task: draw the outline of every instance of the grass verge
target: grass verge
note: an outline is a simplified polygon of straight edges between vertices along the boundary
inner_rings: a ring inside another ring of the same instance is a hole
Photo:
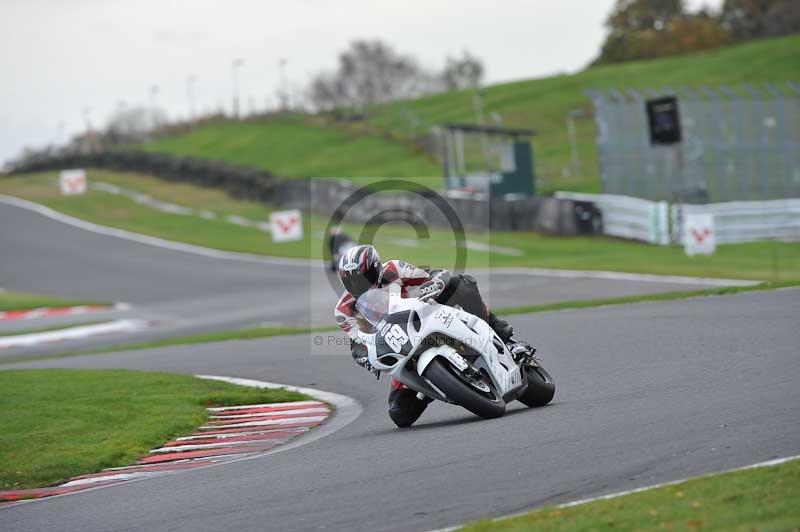
[[[87,305],[107,305],[107,303],[93,301],[61,299],[48,296],[24,293],[0,291],[0,311],[23,310],[28,310],[46,307],[65,307]]]
[[[794,460],[777,466],[763,467],[701,477],[680,483],[606,500],[600,500],[567,508],[547,507],[514,518],[478,521],[459,530],[467,532],[499,531],[514,532],[541,530],[566,532],[590,530],[753,530],[798,530],[800,515],[800,460]]]
[[[800,282],[793,281],[791,282],[761,283],[756,285],[739,287],[719,287],[701,290],[683,291],[670,292],[588,300],[571,301],[538,305],[499,308],[494,311],[498,315],[510,315],[596,307],[612,305],[617,305],[656,301],[663,301],[708,296],[715,296],[736,294],[745,292],[771,290],[800,286]]]
[[[79,475],[132,463],[152,448],[174,437],[190,433],[205,421],[205,407],[290,401],[308,399],[301,394],[284,390],[262,390],[171,374],[115,370],[0,370],[0,471],[0,489],[20,489],[45,486]]]
[[[800,243],[758,242],[719,246],[714,256],[689,258],[678,246],[657,246],[603,237],[560,238],[525,232],[471,232],[466,235],[469,240],[486,244],[485,250],[468,250],[466,269],[493,267],[534,267],[591,270],[610,270],[623,272],[749,279],[775,282],[800,279]],[[326,219],[311,215],[304,216],[304,239],[296,242],[274,244],[264,232],[222,221],[165,213],[136,203],[128,198],[92,190],[84,196],[63,197],[59,194],[55,172],[0,179],[0,192],[37,202],[64,213],[100,224],[176,241],[230,251],[299,258],[321,258],[323,247],[322,235],[327,223]],[[147,193],[155,198],[199,209],[211,207],[215,212],[266,220],[270,210],[259,204],[234,200],[221,191],[162,181],[142,175],[103,171],[89,171],[89,179],[108,182]],[[418,237],[413,227],[389,224],[376,229],[374,241],[384,258],[402,258],[415,264],[454,269],[456,256],[454,237],[448,230],[432,228],[428,236]],[[370,228],[345,224],[344,230],[356,239]],[[518,256],[503,254],[501,248],[512,248],[520,252]]]

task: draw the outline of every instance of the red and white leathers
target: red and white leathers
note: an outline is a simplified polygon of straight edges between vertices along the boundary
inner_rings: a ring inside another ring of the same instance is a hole
[[[401,296],[406,296],[408,287],[421,285],[430,278],[429,273],[425,270],[401,260],[391,260],[383,264],[378,279],[377,286],[382,287],[392,283],[401,285]],[[349,337],[352,342],[360,343],[357,336],[359,325],[359,316],[355,306],[357,299],[346,290],[340,298],[335,308],[335,316],[338,324]],[[393,378],[391,378],[391,388],[397,390],[405,388],[400,382]]]
[[[497,319],[495,315],[489,312],[481,296],[474,278],[468,275],[458,275],[452,276],[448,274],[444,289],[434,299],[443,297],[446,304],[458,305],[466,311],[482,318],[502,337],[510,338],[513,332],[508,323]],[[394,283],[399,284],[403,295],[407,297],[407,287],[419,286],[442,276],[448,272],[440,270],[427,271],[400,260],[393,260],[382,264],[376,280],[372,286],[379,287]],[[428,398],[419,398],[416,393],[395,379],[392,379],[389,397],[389,416],[398,427],[408,427],[418,419],[432,399]],[[366,325],[355,307],[356,298],[346,290],[336,305],[335,314],[338,323],[352,341],[351,353],[356,363],[368,368],[366,353],[367,349],[358,339],[359,328]],[[365,284],[359,284],[353,288],[359,288],[370,285],[371,280],[367,280]],[[373,271],[377,269],[380,260],[376,260]],[[353,256],[353,264],[358,263]],[[374,275],[369,279],[376,279]]]
[[[404,298],[407,294],[407,287],[418,286],[422,284],[430,278],[429,272],[401,260],[391,260],[383,264],[378,279],[377,286],[382,287],[393,283],[401,285],[401,293]],[[335,317],[339,325],[352,341],[358,342],[357,334],[358,330],[358,313],[355,307],[356,299],[349,292],[345,291],[340,298],[335,308]]]

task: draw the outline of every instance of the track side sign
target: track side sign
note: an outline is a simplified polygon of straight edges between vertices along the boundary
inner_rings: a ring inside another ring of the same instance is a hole
[[[270,231],[273,242],[285,242],[302,240],[303,236],[302,221],[302,217],[301,210],[296,210],[279,211],[271,213],[269,220]]]
[[[685,252],[688,256],[693,256],[699,254],[710,255],[714,253],[715,249],[715,241],[714,218],[712,214],[703,213],[701,214],[687,214],[683,222],[684,231],[683,238],[684,242]]]
[[[62,195],[81,195],[86,193],[87,187],[87,180],[85,171],[81,169],[74,169],[70,170],[64,170],[60,172],[59,181],[60,190]]]

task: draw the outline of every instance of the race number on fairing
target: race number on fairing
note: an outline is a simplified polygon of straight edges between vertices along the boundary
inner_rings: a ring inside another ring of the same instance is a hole
[[[402,346],[408,342],[409,338],[405,331],[398,324],[391,325],[385,322],[385,319],[378,323],[377,328],[381,332],[387,345],[396,353],[401,354]]]

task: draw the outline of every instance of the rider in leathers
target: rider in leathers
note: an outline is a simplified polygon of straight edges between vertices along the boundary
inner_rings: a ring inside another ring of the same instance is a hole
[[[374,246],[360,245],[349,249],[341,258],[338,266],[339,276],[345,289],[336,306],[335,315],[338,323],[351,339],[351,354],[358,364],[370,370],[366,347],[358,340],[359,321],[360,317],[355,307],[357,298],[371,288],[385,286],[393,282],[401,286],[401,295],[406,296],[408,287],[419,287],[418,297],[422,299],[432,299],[440,303],[452,306],[459,305],[463,310],[479,317],[488,323],[503,341],[510,344],[512,351],[533,349],[527,344],[510,340],[514,330],[506,321],[500,320],[486,307],[480,294],[475,279],[469,275],[451,275],[447,270],[424,270],[400,260],[392,260],[382,264]],[[389,416],[398,427],[408,427],[418,419],[431,399],[418,399],[415,392],[393,378],[389,398]]]

